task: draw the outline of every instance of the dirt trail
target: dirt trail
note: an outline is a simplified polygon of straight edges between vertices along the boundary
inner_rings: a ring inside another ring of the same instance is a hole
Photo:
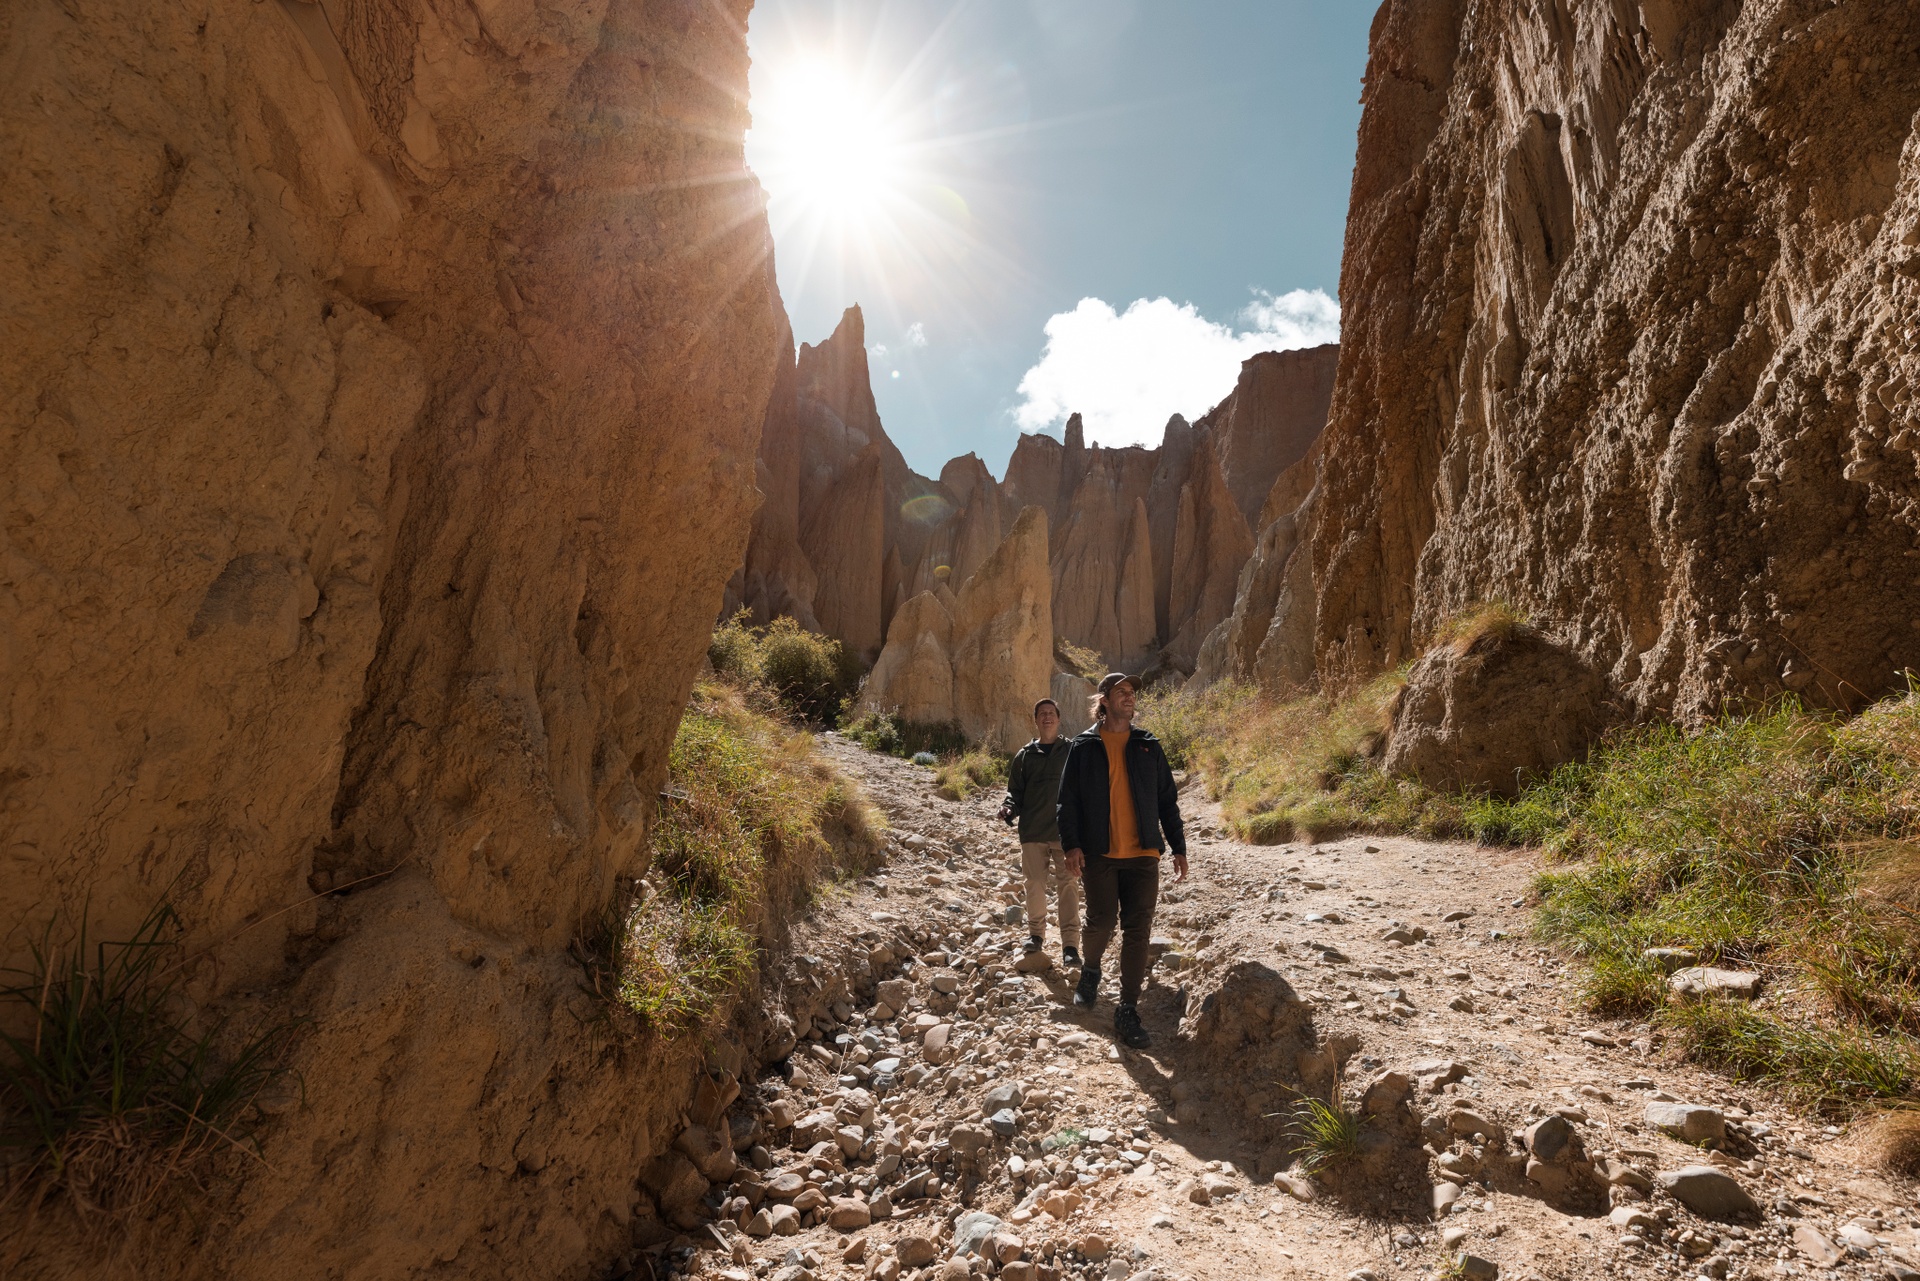
[[[756,1173],[744,1166],[722,1231],[732,1253],[695,1256],[696,1271],[733,1278],[957,1278],[989,1272],[1017,1281],[1075,1278],[1412,1278],[1448,1274],[1519,1278],[1901,1276],[1920,1266],[1915,1192],[1862,1169],[1856,1136],[1794,1112],[1768,1094],[1666,1059],[1651,1030],[1578,1016],[1563,961],[1526,939],[1532,854],[1380,837],[1262,848],[1230,841],[1196,787],[1184,792],[1193,877],[1165,891],[1156,931],[1164,945],[1141,1009],[1154,1046],[1126,1052],[1112,1040],[1113,954],[1099,1007],[1076,1011],[1051,928],[1044,973],[1021,974],[1018,849],[986,792],[956,805],[934,795],[931,772],[826,735],[821,748],[866,786],[896,828],[891,865],[820,908],[801,932],[802,968],[835,951],[874,949],[875,973],[850,978],[846,1000],[814,1022],[783,1069],[752,1086],[739,1106],[759,1119]],[[1335,1066],[1372,1113],[1356,1157],[1314,1180],[1299,1179],[1288,1135],[1296,1091],[1326,1095]],[[1695,1175],[1701,1192],[1751,1196],[1758,1210],[1714,1220],[1688,1210],[1657,1176],[1703,1165],[1733,1180]],[[1658,1129],[1659,1119],[1726,1134],[1717,1144],[1694,1145]],[[952,1263],[973,1227],[999,1233]],[[1695,1104],[1707,1111],[1649,1116],[1659,1103]],[[790,990],[820,981],[796,972]]]

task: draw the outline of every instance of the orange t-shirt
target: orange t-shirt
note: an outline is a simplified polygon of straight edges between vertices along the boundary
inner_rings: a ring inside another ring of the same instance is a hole
[[[1126,760],[1126,750],[1131,738],[1130,732],[1112,733],[1102,730],[1100,736],[1106,752],[1109,776],[1110,810],[1110,847],[1106,855],[1112,858],[1157,857],[1160,851],[1142,848],[1139,842],[1138,828]]]

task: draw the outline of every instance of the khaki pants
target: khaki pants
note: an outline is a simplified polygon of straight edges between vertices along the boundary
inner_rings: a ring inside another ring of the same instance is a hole
[[[1026,909],[1029,935],[1044,937],[1047,920],[1048,878],[1051,871],[1058,899],[1060,937],[1063,945],[1077,948],[1081,938],[1081,887],[1079,879],[1066,871],[1063,848],[1059,842],[1025,842],[1021,844],[1023,870],[1026,882]]]

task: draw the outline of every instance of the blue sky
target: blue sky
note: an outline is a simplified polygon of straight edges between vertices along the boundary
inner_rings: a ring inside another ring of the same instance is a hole
[[[973,450],[1000,472],[1022,426],[1054,429],[1071,408],[1087,411],[1091,437],[1104,443],[1155,442],[1167,411],[1202,412],[1232,387],[1232,371],[1249,351],[1326,340],[1334,331],[1338,274],[1372,4],[1337,0],[759,0],[750,23],[755,121],[747,156],[769,190],[781,286],[799,341],[824,338],[848,303],[863,305],[878,404],[889,431],[916,469],[934,475],[947,457]]]

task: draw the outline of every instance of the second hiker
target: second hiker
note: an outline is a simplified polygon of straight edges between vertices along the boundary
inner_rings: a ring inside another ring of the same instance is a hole
[[[1037,737],[1016,753],[1009,768],[1007,791],[999,814],[1003,822],[1017,823],[1026,888],[1026,914],[1031,934],[1025,951],[1036,952],[1044,945],[1050,873],[1056,885],[1064,965],[1080,965],[1080,881],[1066,866],[1057,817],[1057,800],[1060,780],[1068,752],[1068,744],[1059,738],[1060,715],[1057,703],[1044,697],[1032,709]]]

